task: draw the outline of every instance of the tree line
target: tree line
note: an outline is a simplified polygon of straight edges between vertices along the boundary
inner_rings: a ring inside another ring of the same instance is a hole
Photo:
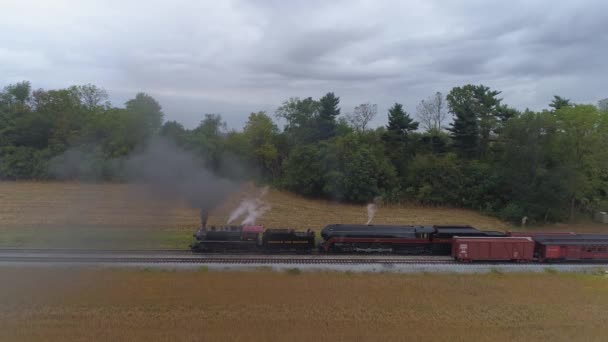
[[[368,126],[378,114],[377,105],[367,102],[346,113],[342,112],[339,97],[330,92],[318,99],[293,97],[287,100],[273,113],[252,112],[242,130],[229,130],[220,115],[207,113],[195,129],[187,129],[177,121],[165,121],[161,106],[153,97],[141,92],[122,107],[112,106],[106,91],[91,84],[52,90],[32,90],[30,83],[26,81],[6,86],[0,94],[0,179],[9,180],[66,178],[71,179],[121,181],[120,161],[145,148],[150,139],[161,136],[199,157],[207,168],[227,177],[246,179],[252,178],[305,196],[357,203],[368,202],[380,196],[385,202],[416,202],[421,204],[472,208],[507,220],[518,221],[525,216],[531,221],[542,222],[565,220],[579,214],[608,208],[608,112],[604,106],[577,104],[556,95],[547,109],[539,112],[529,110],[519,111],[503,103],[499,92],[483,85],[466,85],[452,88],[447,95],[437,93],[419,103],[414,114],[408,113],[400,103],[395,103],[387,112],[387,125],[375,129]],[[79,162],[58,174],[56,168],[75,155]]]

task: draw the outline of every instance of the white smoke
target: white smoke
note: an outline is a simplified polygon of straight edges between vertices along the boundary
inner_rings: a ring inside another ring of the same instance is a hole
[[[251,225],[255,224],[256,220],[262,216],[266,212],[271,209],[271,205],[262,199],[268,192],[268,187],[263,187],[259,192],[257,198],[247,198],[243,199],[237,208],[230,213],[228,221],[228,225],[232,223],[239,218],[245,215],[244,220],[240,223],[243,225]]]
[[[377,210],[377,208],[376,204],[372,203],[367,204],[367,208],[368,220],[366,224],[369,225],[372,221],[374,217]]]
[[[270,205],[265,203],[260,206],[254,207],[254,209],[248,212],[248,214],[245,219],[240,223],[243,225],[254,225],[257,219],[263,215],[266,212],[271,209]]]
[[[252,199],[243,199],[237,208],[235,209],[230,213],[229,218],[227,222],[229,224],[233,223],[235,220],[242,216],[250,210],[249,208],[254,205],[254,203]]]

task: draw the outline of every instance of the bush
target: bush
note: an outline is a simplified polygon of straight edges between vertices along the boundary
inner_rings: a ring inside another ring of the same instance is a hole
[[[446,156],[420,155],[415,157],[410,166],[409,171],[408,184],[411,184],[408,193],[414,196],[414,199],[423,204],[440,205],[453,205],[458,206],[462,205],[462,183],[463,177],[462,170],[455,155],[451,154],[444,155]]]
[[[323,177],[323,170],[320,163],[321,157],[320,149],[319,145],[306,145],[304,146],[299,146],[293,149],[288,157],[283,163],[284,175],[282,185],[286,189],[305,196],[318,196],[322,193],[323,185],[322,179]]]
[[[525,213],[523,209],[518,205],[514,203],[509,203],[499,212],[499,216],[501,219],[515,223],[517,223],[521,222],[521,220],[525,215]]]
[[[28,147],[19,147],[10,146],[0,149],[0,179],[8,179],[12,180],[27,179],[44,179],[48,178],[47,168],[50,151],[46,150],[38,150]]]

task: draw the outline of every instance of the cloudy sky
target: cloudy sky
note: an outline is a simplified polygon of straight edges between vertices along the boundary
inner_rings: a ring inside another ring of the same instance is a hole
[[[272,113],[288,97],[319,97],[331,90],[341,97],[342,111],[347,112],[361,102],[377,103],[380,113],[375,124],[385,124],[387,107],[398,101],[413,113],[419,101],[437,91],[447,93],[451,87],[471,83],[481,83],[503,92],[504,102],[518,108],[545,109],[553,94],[561,94],[578,102],[593,103],[608,96],[608,1],[506,0],[441,1],[437,0],[411,1],[286,1],[278,0],[150,1],[107,0],[91,1],[3,0],[0,12],[0,70],[3,85],[29,79],[35,88],[57,88],[77,84],[92,83],[107,89],[114,105],[119,105],[139,91],[145,91],[160,100],[168,119],[177,120],[192,128],[205,113],[221,113],[231,127],[241,127],[249,112],[263,110]]]

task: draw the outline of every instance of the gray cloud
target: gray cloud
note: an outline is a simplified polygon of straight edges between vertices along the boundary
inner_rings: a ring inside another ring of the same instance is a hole
[[[89,1],[76,3],[69,1],[9,0],[0,14],[4,29],[0,33],[0,70],[6,83],[28,79],[38,87],[62,87],[80,83],[94,83],[107,89],[117,105],[139,91],[145,91],[161,100],[169,119],[177,119],[189,126],[197,124],[206,112],[221,112],[231,127],[240,127],[250,111],[265,110],[272,112],[284,100],[292,96],[319,96],[330,90],[341,96],[344,113],[363,102],[378,103],[381,114],[395,101],[403,102],[412,112],[419,100],[437,91],[447,92],[451,87],[468,83],[482,83],[503,91],[504,102],[519,108],[544,109],[553,94],[559,94],[580,102],[594,102],[607,96],[604,81],[608,66],[604,61],[608,55],[608,3],[600,0],[570,2],[540,1],[372,1],[261,1],[245,0],[188,2],[147,1],[145,6],[135,1]],[[384,124],[386,115],[379,115],[376,124]]]

